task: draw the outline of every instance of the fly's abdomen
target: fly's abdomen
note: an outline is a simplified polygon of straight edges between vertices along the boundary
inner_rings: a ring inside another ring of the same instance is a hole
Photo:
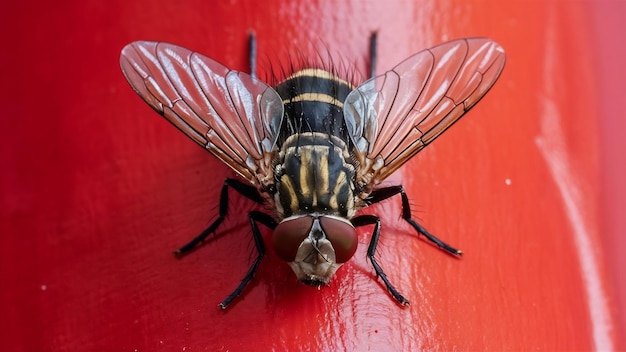
[[[278,185],[278,190],[276,202],[278,209],[286,217],[299,214],[318,213],[335,215],[349,218],[353,216],[355,211],[354,200],[354,181],[355,169],[353,165],[349,163],[350,156],[345,143],[336,137],[316,132],[309,132],[294,135],[287,139],[282,149],[281,156],[282,163],[276,167]]]
[[[339,137],[344,143],[349,144],[349,137],[346,130],[343,113],[343,103],[347,96],[354,88],[351,84],[329,72],[319,69],[305,69],[295,73],[278,85],[276,90],[283,100],[285,120],[283,121],[279,145],[285,142],[288,137],[297,133],[318,132]]]

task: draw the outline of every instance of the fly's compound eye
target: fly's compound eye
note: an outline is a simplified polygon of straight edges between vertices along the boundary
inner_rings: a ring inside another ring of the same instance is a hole
[[[358,239],[356,229],[349,223],[339,220],[322,216],[320,219],[320,223],[327,238],[331,243],[335,252],[336,259],[336,263],[346,263],[354,254],[358,244]]]
[[[272,244],[278,256],[286,262],[294,262],[298,250],[301,244],[308,236],[313,222],[312,218],[307,216],[281,222],[274,231],[272,238]]]

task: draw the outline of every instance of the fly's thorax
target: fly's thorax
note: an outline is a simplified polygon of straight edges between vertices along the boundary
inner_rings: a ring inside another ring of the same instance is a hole
[[[314,213],[305,215],[298,215],[286,218],[277,226],[273,234],[272,243],[275,251],[280,258],[287,261],[300,281],[313,286],[318,286],[327,284],[338,268],[353,256],[358,244],[358,240],[355,228],[347,219],[325,214]]]
[[[355,166],[351,163],[352,159],[345,143],[338,137],[316,132],[308,132],[294,135],[288,138],[282,147],[274,167],[274,172],[277,192],[274,197],[276,208],[280,218],[313,213],[319,213],[338,216],[349,219],[353,217],[356,212],[355,185]]]

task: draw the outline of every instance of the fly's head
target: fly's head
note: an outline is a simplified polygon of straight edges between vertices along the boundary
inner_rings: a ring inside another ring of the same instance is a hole
[[[294,272],[300,281],[311,286],[327,285],[329,281],[339,267],[353,256],[357,248],[358,240],[355,228],[347,219],[329,215],[308,214],[292,216],[285,219],[276,227],[272,239],[273,246],[279,257],[288,262]]]

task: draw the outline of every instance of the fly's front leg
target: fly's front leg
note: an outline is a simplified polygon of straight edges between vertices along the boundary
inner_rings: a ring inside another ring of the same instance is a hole
[[[264,213],[256,211],[249,212],[249,219],[255,244],[258,254],[253,263],[237,288],[225,299],[218,305],[222,309],[226,309],[233,299],[240,295],[242,291],[251,280],[265,254],[265,248],[261,234],[256,222],[259,222],[272,230],[276,228],[277,224],[273,218]]]
[[[436,245],[447,252],[454,255],[460,256],[462,255],[462,251],[455,249],[427,231],[424,227],[411,218],[411,211],[407,195],[406,194],[402,185],[392,186],[378,189],[373,191],[367,201],[370,204],[377,203],[400,193],[402,200],[402,218],[406,221],[420,234],[424,235],[429,240]]]
[[[230,187],[247,198],[259,204],[263,204],[263,199],[259,194],[255,187],[241,182],[234,179],[227,178],[224,183],[221,192],[219,204],[219,215],[217,219],[196,237],[173,253],[179,257],[184,255],[190,252],[199,244],[205,240],[208,236],[216,231],[227,215],[228,211],[228,188]]]
[[[379,217],[372,215],[363,215],[353,218],[351,221],[355,227],[375,224],[375,227],[368,248],[367,255],[373,266],[378,277],[382,279],[389,293],[402,305],[408,305],[409,301],[402,295],[398,291],[390,282],[375,258],[375,254],[380,234],[381,223]]]

